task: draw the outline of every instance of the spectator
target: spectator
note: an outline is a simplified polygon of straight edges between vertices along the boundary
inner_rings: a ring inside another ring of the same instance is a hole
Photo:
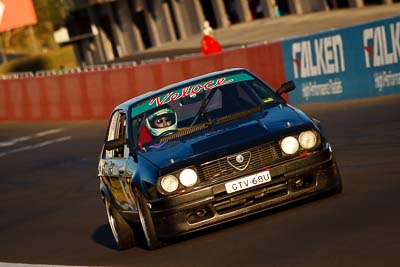
[[[201,52],[203,55],[207,55],[216,53],[220,53],[222,50],[221,46],[217,40],[213,37],[213,30],[208,21],[204,21],[203,32],[203,37],[201,41]]]

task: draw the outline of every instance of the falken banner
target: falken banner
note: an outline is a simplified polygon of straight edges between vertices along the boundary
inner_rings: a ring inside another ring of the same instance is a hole
[[[292,79],[296,82],[297,90],[293,91],[290,96],[291,102],[297,104],[302,103],[332,101],[367,97],[395,93],[400,93],[400,16],[351,27],[329,31],[313,35],[286,40],[282,42],[283,53],[286,76],[288,80]]]

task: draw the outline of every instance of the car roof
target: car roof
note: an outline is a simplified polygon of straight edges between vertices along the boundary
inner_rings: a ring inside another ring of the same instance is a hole
[[[130,107],[144,100],[160,94],[165,93],[177,88],[185,87],[185,85],[190,84],[217,76],[221,76],[233,73],[240,72],[245,72],[250,73],[249,69],[241,68],[232,68],[229,69],[213,72],[199,76],[188,79],[175,83],[169,85],[159,89],[142,94],[126,101],[122,103],[115,107],[114,111],[119,110],[123,110],[127,111]]]

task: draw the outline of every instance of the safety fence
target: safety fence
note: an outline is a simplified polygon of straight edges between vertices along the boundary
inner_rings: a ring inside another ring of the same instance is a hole
[[[175,59],[138,64],[134,62],[110,66],[93,66],[61,72],[22,73],[17,76],[0,76],[0,120],[71,120],[106,119],[117,104],[141,94],[182,80],[222,69],[240,67],[247,68],[268,82],[272,87],[277,88],[286,80],[294,80],[299,88],[290,94],[290,102],[296,104],[342,100],[396,93],[400,93],[400,16],[341,29],[331,30],[317,34],[293,38],[277,42],[259,44],[228,50],[222,53],[206,56],[193,55]]]
[[[38,75],[12,79],[6,79],[0,80],[0,120],[72,120],[103,119],[108,118],[111,111],[118,104],[128,99],[146,92],[189,78],[210,72],[228,68],[241,67],[248,68],[275,87],[277,87],[285,81],[281,47],[280,42],[263,44],[250,47],[237,49],[214,55],[183,58],[164,62],[155,62],[132,66],[120,66],[116,68],[110,68],[98,66],[91,69],[76,70],[69,73],[52,73],[46,72]]]

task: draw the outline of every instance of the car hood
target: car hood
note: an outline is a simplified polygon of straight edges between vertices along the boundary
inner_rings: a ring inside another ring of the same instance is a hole
[[[291,132],[297,131],[305,127],[311,127],[311,120],[299,111],[287,105],[280,105],[256,114],[252,116],[215,126],[200,134],[194,135],[179,139],[175,139],[167,142],[150,146],[146,152],[141,155],[161,169],[165,168],[171,171],[201,162],[208,161],[221,157],[228,154],[236,153],[253,146],[273,140]]]

